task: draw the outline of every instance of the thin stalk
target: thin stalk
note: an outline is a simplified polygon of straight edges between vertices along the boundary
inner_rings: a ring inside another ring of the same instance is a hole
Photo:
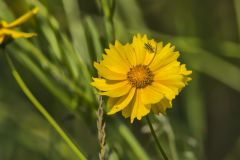
[[[99,96],[99,107],[97,113],[97,121],[98,137],[100,147],[99,156],[99,160],[103,160],[107,157],[105,157],[106,139],[106,135],[105,130],[106,124],[103,119],[103,113],[104,115],[103,108],[103,101],[102,96]]]
[[[8,54],[5,54],[9,66],[11,70],[11,72],[17,83],[21,89],[34,106],[46,119],[49,123],[63,139],[69,146],[72,150],[77,156],[80,160],[86,160],[86,157],[85,157],[74,143],[67,135],[63,130],[53,118],[46,110],[41,104],[35,97],[32,93],[28,88],[27,86],[16,69],[11,59]]]
[[[115,41],[115,29],[113,17],[114,15],[116,5],[116,1],[114,0],[100,0],[100,4],[101,10],[103,14],[103,18],[104,22],[105,33],[107,37],[107,43],[111,43],[111,42]]]
[[[151,133],[154,138],[156,144],[164,159],[164,160],[168,160],[168,158],[159,141],[154,130],[151,122],[148,115],[146,117],[149,127],[151,131]]]

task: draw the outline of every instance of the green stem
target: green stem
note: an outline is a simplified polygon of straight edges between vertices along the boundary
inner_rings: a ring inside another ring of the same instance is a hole
[[[115,41],[115,28],[113,18],[115,10],[116,5],[116,1],[114,0],[100,0],[101,9],[103,13],[104,25],[107,38],[107,44]]]
[[[239,37],[238,38],[240,39],[240,0],[234,0],[234,4],[236,15],[236,19],[238,30],[238,35]]]
[[[17,83],[21,89],[32,103],[37,110],[43,115],[50,124],[69,146],[72,150],[78,157],[81,160],[86,160],[86,158],[80,151],[70,138],[67,135],[63,130],[53,118],[40,103],[35,97],[32,93],[28,88],[25,83],[22,79],[20,75],[16,69],[11,59],[8,54],[5,54],[7,59],[7,61],[11,70],[12,74],[15,79]]]
[[[151,122],[148,115],[146,117],[149,127],[154,138],[156,144],[164,159],[164,160],[168,160],[168,158],[159,141],[154,130]]]

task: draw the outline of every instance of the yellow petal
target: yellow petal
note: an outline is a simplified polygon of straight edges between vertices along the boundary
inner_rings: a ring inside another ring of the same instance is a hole
[[[1,29],[0,32],[0,36],[5,36],[3,35],[8,36],[9,36],[14,39],[21,38],[29,38],[37,35],[34,33],[28,33],[20,32],[8,29]]]
[[[93,78],[94,82],[91,82],[91,85],[95,87],[100,90],[105,91],[113,90],[127,85],[128,83],[128,81],[119,81],[121,82],[117,81],[118,82],[106,81],[105,79],[97,78]]]
[[[168,82],[172,81],[171,82],[173,81],[182,82],[184,77],[183,75],[177,74],[159,74],[154,77],[154,81],[159,81],[160,82],[167,81],[165,82],[170,81]]]
[[[127,61],[129,66],[135,66],[137,64],[136,61],[136,57],[134,49],[132,46],[133,45],[127,44],[123,46],[119,41],[116,41],[115,44],[115,46],[120,54],[123,58],[124,59]]]
[[[186,82],[186,81],[190,80],[183,74],[190,74],[191,72],[192,71],[187,71],[184,65],[181,65],[180,67],[180,63],[176,61],[173,62],[162,68],[159,71],[155,72],[154,73],[154,81],[156,81],[167,86],[170,85],[174,85],[180,87],[180,88],[185,86]]]
[[[146,35],[141,36],[139,33],[138,35],[134,36],[133,39],[132,45],[134,49],[137,65],[139,64],[143,64],[147,65],[151,60],[153,58],[156,51],[157,45],[158,45],[157,42],[152,39],[150,41]],[[149,50],[147,49],[146,45],[148,45],[153,49]]]
[[[132,88],[128,94],[120,98],[119,99],[113,106],[111,110],[109,111],[111,112],[108,112],[109,115],[114,114],[119,111],[124,109],[130,102],[132,100],[135,93],[136,88]]]
[[[155,58],[156,61],[159,61],[155,63],[155,66],[154,64],[149,66],[151,67],[150,68],[154,71],[160,69],[165,66],[171,63],[172,62],[176,61],[177,59],[180,55],[181,54],[177,52],[173,52],[168,54],[170,55],[162,59],[159,59]]]
[[[105,51],[107,55],[103,55],[103,59],[104,60],[100,61],[100,64],[104,65],[104,66],[113,71],[119,73],[127,74],[128,70],[129,72],[130,67],[128,62],[121,53],[123,51],[119,50],[118,49],[118,48],[112,45],[110,45],[110,49],[105,49]]]
[[[4,40],[4,35],[0,36],[0,46],[3,42]]]
[[[141,92],[140,94],[139,90],[137,90],[136,95],[136,99],[132,110],[131,117],[131,123],[133,123],[134,119],[137,118],[139,120],[141,120],[142,117],[146,115],[150,112],[150,109],[151,105],[144,105],[141,100]]]
[[[130,117],[131,115],[134,103],[132,103],[136,101],[134,100],[132,100],[122,111],[122,115],[126,118]]]
[[[117,102],[121,97],[114,98],[110,97],[109,97],[107,101],[107,106],[111,111],[112,108]]]
[[[170,44],[166,44],[168,45],[164,46],[162,50],[157,53],[154,59],[149,66],[152,71],[155,71],[172,62],[177,60],[177,59],[180,55],[180,53],[178,52],[173,52],[175,48],[174,46],[170,47]]]
[[[99,92],[100,95],[103,95],[111,97],[120,97],[127,94],[130,90],[132,87],[130,84],[127,84],[123,86],[115,89],[104,92]]]
[[[193,74],[192,73],[192,71],[191,70],[187,70],[186,67],[185,63],[184,65],[183,63],[181,66],[180,74],[187,75]]]
[[[99,75],[107,79],[112,80],[125,80],[126,78],[126,74],[119,73],[111,71],[111,70],[104,66],[100,64],[95,62],[94,65],[95,67],[98,71]]]
[[[25,14],[18,18],[14,21],[5,26],[7,28],[13,28],[18,26],[26,22],[27,21],[36,14],[39,10],[36,6],[35,8]]]
[[[163,94],[164,94],[164,96],[170,100],[174,99],[177,94],[178,94],[178,90],[173,90],[167,86],[164,85],[158,82],[153,82],[152,85]]]
[[[151,107],[152,111],[156,114],[162,113],[165,114],[167,108],[171,108],[172,106],[172,105],[171,101],[167,100],[169,99],[163,98],[160,102],[152,105]]]
[[[180,90],[185,86],[190,79],[191,78],[185,77],[185,76],[181,74],[180,70],[180,66],[179,69],[166,71],[164,72],[158,72],[158,74],[154,76],[154,81],[159,83],[165,86],[166,86],[175,92],[176,92],[176,96]]]
[[[157,89],[159,88],[155,88],[157,87],[153,84],[154,85],[150,85],[142,89],[140,89],[142,102],[145,104],[153,104],[158,102],[165,96],[160,92],[161,91]]]
[[[156,70],[153,72],[154,74],[155,79],[158,79],[158,77],[163,77],[171,75],[181,74],[180,69],[181,71],[180,62],[176,61],[174,61],[172,62],[157,70]]]
[[[8,25],[9,24],[5,21],[0,21],[0,30],[2,28],[6,28]]]
[[[145,60],[146,52],[144,46],[144,42],[147,42],[147,37],[145,34],[142,38],[140,34],[137,34],[139,35],[133,37],[133,40],[132,45],[134,49],[136,58],[137,65],[139,64],[143,64],[144,58]]]
[[[158,79],[156,82],[160,82],[159,83],[167,86],[171,86],[172,85],[180,88],[185,86],[186,82],[185,81],[185,77],[181,75],[173,75],[171,76],[163,77]]]

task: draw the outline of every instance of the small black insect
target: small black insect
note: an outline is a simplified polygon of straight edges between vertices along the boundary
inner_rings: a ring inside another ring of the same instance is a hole
[[[145,43],[144,45],[146,50],[147,50],[151,53],[154,53],[154,49],[152,45],[149,43]]]

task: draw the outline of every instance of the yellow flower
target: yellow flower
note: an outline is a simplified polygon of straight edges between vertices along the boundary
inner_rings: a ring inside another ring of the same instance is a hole
[[[14,39],[21,38],[29,38],[36,35],[35,33],[27,33],[21,32],[14,30],[14,28],[19,26],[27,21],[38,12],[39,9],[37,8],[35,8],[33,9],[27,13],[20,17],[14,21],[10,23],[9,23],[5,21],[1,21],[0,24],[0,45],[4,43],[6,39],[10,38]]]
[[[172,101],[175,97],[187,83],[191,78],[186,76],[191,74],[192,72],[186,69],[185,64],[181,64],[177,60],[180,55],[179,51],[174,51],[175,47],[170,45],[170,43],[164,46],[162,42],[158,43],[153,40],[149,40],[146,35],[142,36],[139,34],[133,37],[133,42],[130,44],[122,45],[120,42],[116,41],[114,46],[110,44],[110,48],[105,50],[106,54],[103,54],[103,60],[98,63],[94,63],[95,68],[98,70],[98,74],[103,78],[93,78],[94,82],[90,84],[100,90],[99,95],[109,96],[108,103],[107,103],[110,110],[108,113],[110,115],[120,111],[122,111],[122,115],[126,118],[130,117],[132,123],[136,117],[139,120],[151,111],[157,114],[160,113],[165,113],[166,109],[172,107]]]

